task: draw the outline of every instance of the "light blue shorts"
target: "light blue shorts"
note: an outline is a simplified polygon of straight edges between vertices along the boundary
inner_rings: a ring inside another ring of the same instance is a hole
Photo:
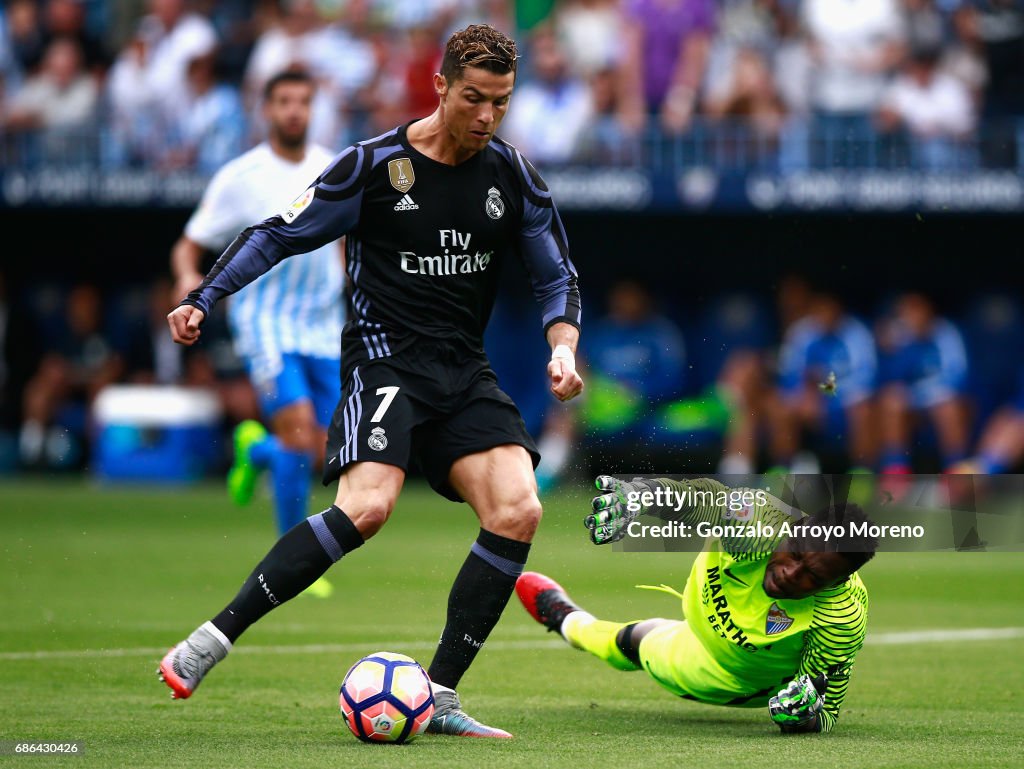
[[[307,400],[312,403],[318,424],[327,427],[341,394],[340,371],[340,361],[336,359],[315,357],[295,354],[283,354],[281,371],[274,377],[261,381],[253,381],[263,415],[269,420],[279,410],[296,402]]]

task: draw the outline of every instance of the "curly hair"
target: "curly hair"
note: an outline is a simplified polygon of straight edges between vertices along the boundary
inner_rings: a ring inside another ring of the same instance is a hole
[[[519,56],[515,41],[503,33],[487,24],[474,24],[454,33],[447,42],[441,65],[441,74],[450,85],[460,77],[463,70],[469,67],[481,68],[497,74],[515,73]]]

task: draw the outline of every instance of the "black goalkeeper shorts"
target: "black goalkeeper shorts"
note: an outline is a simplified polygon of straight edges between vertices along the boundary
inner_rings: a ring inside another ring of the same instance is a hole
[[[469,355],[441,342],[419,343],[395,356],[346,367],[342,396],[329,425],[323,480],[325,486],[338,479],[344,469],[353,463],[364,461],[386,463],[407,471],[413,457],[434,490],[453,501],[464,501],[449,483],[450,466],[459,458],[506,444],[521,445],[530,454],[535,468],[541,457],[514,402],[499,386],[485,354]]]

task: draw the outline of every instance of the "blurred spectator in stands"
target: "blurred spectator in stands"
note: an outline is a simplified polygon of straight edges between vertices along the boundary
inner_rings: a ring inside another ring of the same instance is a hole
[[[213,50],[217,45],[217,33],[211,22],[203,15],[188,10],[187,0],[148,0],[150,13],[140,21],[139,31],[146,43],[145,84],[151,98],[166,109],[173,110],[186,98],[188,87],[188,67],[190,61]]]
[[[880,466],[883,473],[905,474],[911,472],[911,440],[917,423],[923,417],[928,419],[934,428],[944,470],[964,459],[968,448],[969,425],[963,397],[967,378],[967,357],[961,333],[951,322],[938,316],[931,301],[921,294],[909,293],[898,298],[891,316],[879,324],[878,343],[882,352],[881,385],[878,401],[882,452]]]
[[[899,75],[887,88],[883,95],[877,117],[878,127],[884,132],[904,132],[909,139],[911,163],[915,169],[933,171],[949,171],[975,166],[964,141],[974,128],[975,116],[969,92],[963,83],[939,68],[941,50],[921,48],[911,52]]]
[[[103,387],[116,381],[123,372],[123,362],[102,333],[102,306],[99,292],[95,286],[84,284],[73,287],[67,296],[64,332],[61,339],[49,340],[48,351],[24,389],[22,409],[23,420],[20,434],[19,447],[22,463],[29,467],[60,464],[67,449],[67,432],[77,432],[79,442],[84,438],[85,420],[88,405]]]
[[[163,156],[178,108],[188,100],[188,70],[189,62],[214,50],[217,42],[215,30],[209,20],[199,14],[187,12],[184,0],[148,0],[150,14],[141,19],[133,37],[117,57],[107,82],[107,97],[111,115],[103,146],[103,160],[109,166],[146,166],[155,163]]]
[[[556,6],[553,16],[553,24],[572,74],[587,80],[600,72],[611,70],[618,66],[622,57],[621,14],[616,0],[562,0]]]
[[[30,74],[41,64],[46,45],[39,4],[34,0],[11,0],[4,10],[8,44],[13,62],[23,74]]]
[[[661,405],[680,395],[686,385],[686,351],[682,333],[676,324],[660,312],[650,291],[636,280],[620,280],[609,289],[607,314],[589,326],[585,362],[589,375],[586,399],[582,404],[583,416],[588,429],[598,433],[615,433],[626,429]]]
[[[246,70],[244,91],[252,125],[257,128],[257,138],[261,138],[265,132],[262,114],[262,90],[267,80],[278,72],[293,68],[309,71],[317,81],[318,87],[314,102],[309,136],[310,140],[328,147],[337,147],[345,143],[346,115],[341,111],[353,108],[352,96],[370,82],[375,72],[376,57],[373,45],[366,35],[366,5],[364,0],[352,0],[347,4],[345,22],[352,23],[351,29],[340,22],[328,25],[322,17],[314,0],[288,0],[283,5],[283,13],[279,24],[270,27],[258,38]]]
[[[804,117],[810,113],[812,85],[814,65],[794,4],[783,0],[776,0],[771,6],[775,29],[776,42],[772,59],[773,74],[776,86],[788,113],[795,116]]]
[[[911,55],[924,51],[930,52],[941,51],[946,42],[946,21],[936,5],[935,0],[901,0],[904,23],[906,48]]]
[[[671,134],[683,133],[689,126],[698,104],[699,91],[704,79],[715,20],[715,6],[713,0],[623,0],[624,26],[622,30],[624,56],[621,69],[620,118],[628,131],[636,132],[643,128],[648,114],[657,116],[662,130]]]
[[[5,100],[6,89],[16,86],[20,78],[20,71],[13,55],[5,11],[0,7],[0,111]]]
[[[618,104],[619,90],[619,74],[611,69],[604,69],[591,76],[589,82],[592,113],[590,121],[584,128],[578,140],[578,160],[603,166],[638,163],[640,156],[640,145],[636,136],[628,133],[620,121]]]
[[[983,44],[974,32],[974,12],[970,6],[962,5],[954,10],[951,17],[953,37],[946,45],[943,52],[942,68],[963,83],[970,93],[975,114],[979,113],[983,98],[984,89],[987,82],[987,68],[985,60]]]
[[[901,14],[896,0],[804,0],[803,15],[814,63],[812,101],[814,112],[812,163],[818,165],[847,167],[864,165],[867,160],[863,145],[872,140],[872,119],[885,85],[887,76],[902,59],[904,32]]]
[[[707,103],[720,101],[723,93],[727,92],[735,79],[735,69],[740,53],[753,51],[767,57],[776,46],[776,26],[772,11],[776,0],[719,0],[717,7],[716,30],[711,42],[703,87],[703,101]]]
[[[84,68],[97,77],[102,76],[112,61],[108,51],[102,41],[88,31],[86,27],[86,0],[47,0],[45,7],[43,33],[46,44],[61,38],[68,38],[76,41],[82,53]]]
[[[954,465],[952,471],[957,473],[990,474],[1020,471],[1024,455],[1024,370],[1022,368],[1017,396],[1012,402],[1008,403],[991,416],[984,427],[973,457]]]
[[[22,145],[24,154],[34,159],[38,152],[44,160],[70,162],[91,159],[88,139],[82,132],[94,125],[99,94],[96,81],[84,70],[80,48],[73,39],[58,38],[49,44],[38,72],[28,78],[10,100],[2,125],[7,132],[27,134],[39,139]]]
[[[585,82],[569,73],[565,55],[553,31],[548,26],[537,27],[532,37],[528,57],[529,67],[523,82],[517,86],[515,96],[516,109],[510,112],[501,130],[503,136],[519,148],[539,166],[563,164],[572,160],[593,113],[590,91]]]
[[[1019,0],[980,0],[964,9],[962,22],[965,35],[982,47],[988,77],[983,99],[981,118],[986,132],[982,145],[983,160],[988,167],[1014,168],[1019,162],[1016,131],[1018,118],[1024,117],[1024,4]]]
[[[402,63],[402,83],[400,84],[404,100],[405,109],[408,115],[418,117],[430,114],[437,106],[438,98],[433,89],[423,85],[431,82],[433,74],[440,71],[440,65],[444,47],[437,29],[434,25],[426,24],[408,29],[408,43]],[[389,46],[380,46],[379,59],[386,59],[393,56],[393,49]],[[385,68],[378,66],[378,72]],[[400,117],[396,122],[404,122]]]
[[[374,36],[370,0],[347,0],[343,8],[343,13],[320,32],[312,57],[312,71],[331,98],[336,112],[340,111],[343,130],[346,122],[360,123],[374,104],[373,89],[377,72],[373,41]],[[342,146],[349,141],[345,135],[341,135],[325,146],[332,147]]]
[[[714,121],[722,120],[733,124],[736,128],[726,129],[729,134],[742,126],[742,132],[735,137],[737,146],[729,148],[730,154],[744,165],[754,162],[763,150],[765,142],[773,146],[778,139],[786,118],[784,105],[777,91],[767,62],[760,52],[753,48],[740,48],[736,53],[732,67],[730,80],[720,92],[709,95],[704,104],[704,112]]]
[[[801,432],[805,430],[824,438],[842,436],[850,463],[859,467],[871,467],[876,457],[872,397],[876,385],[877,361],[874,339],[864,324],[846,312],[838,298],[828,293],[815,293],[810,300],[806,316],[794,322],[785,333],[778,361],[778,389],[765,399],[764,410],[769,429],[769,449],[776,466],[794,470],[793,463],[801,444]]]
[[[102,144],[102,158],[104,165],[112,167],[135,167],[147,165],[158,156],[163,145],[164,125],[163,116],[154,108],[146,80],[149,44],[143,35],[137,33],[118,55],[108,75],[105,96],[109,111]]]
[[[189,61],[187,72],[187,88],[184,100],[177,105],[169,126],[167,147],[160,163],[163,169],[191,168],[207,174],[211,174],[242,151],[246,128],[240,95],[235,87],[218,80],[216,51],[210,51],[196,56]]]

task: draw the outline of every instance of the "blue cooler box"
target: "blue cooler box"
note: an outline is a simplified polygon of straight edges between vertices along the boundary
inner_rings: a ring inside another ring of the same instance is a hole
[[[214,393],[206,390],[167,386],[118,386],[106,387],[97,397],[93,405],[94,436],[93,461],[94,472],[101,480],[182,483],[194,481],[216,467],[223,453],[221,428],[222,410]]]

